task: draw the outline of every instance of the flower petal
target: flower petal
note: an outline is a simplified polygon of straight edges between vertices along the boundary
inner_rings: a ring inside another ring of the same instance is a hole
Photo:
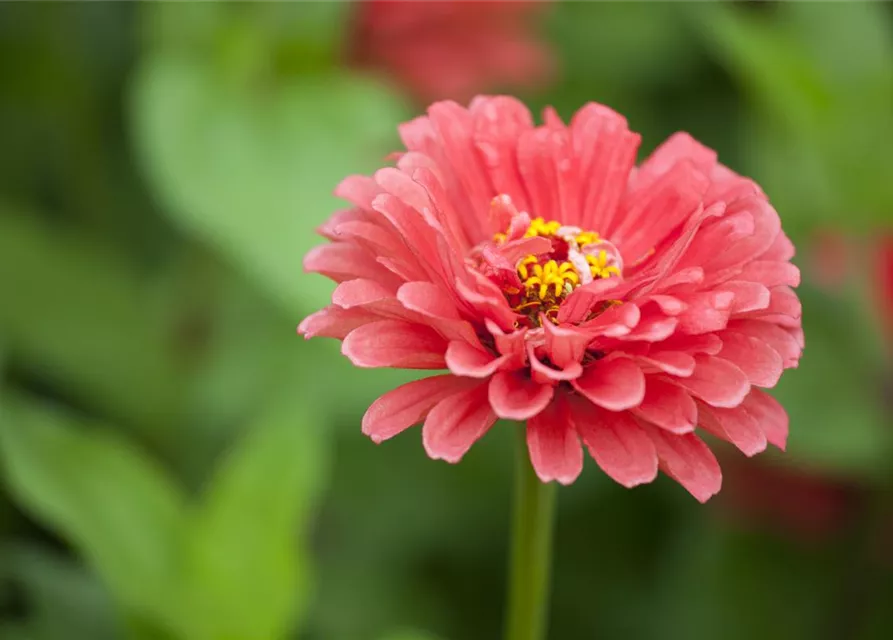
[[[626,119],[609,108],[595,103],[589,103],[580,109],[574,116],[570,124],[575,154],[580,165],[581,193],[581,215],[579,223],[582,228],[599,229],[605,232],[613,223],[618,205],[625,191],[635,159],[640,140],[640,135],[629,131]]]
[[[552,398],[555,388],[550,384],[539,384],[528,377],[524,374],[505,371],[499,371],[490,380],[488,395],[489,401],[494,411],[500,418],[520,421],[528,419],[545,409]]]
[[[421,379],[405,384],[390,391],[375,400],[365,413],[362,422],[362,432],[373,440],[377,444],[394,436],[412,426],[421,422],[438,402],[478,383],[447,374]]]
[[[752,385],[767,388],[775,387],[784,369],[782,357],[765,342],[740,333],[725,331],[720,336],[723,342],[723,349],[719,352],[720,357],[733,363],[743,371]]]
[[[632,410],[635,415],[647,421],[673,433],[682,434],[692,432],[697,424],[698,412],[695,402],[686,391],[671,383],[654,376],[647,376],[646,391],[643,401]]]
[[[583,466],[583,454],[578,435],[571,421],[566,401],[559,396],[543,411],[529,419],[526,432],[528,449],[533,467],[542,482],[555,480],[564,485],[571,484],[581,473]]]
[[[297,328],[298,333],[309,339],[317,336],[343,339],[353,330],[365,324],[382,319],[377,315],[361,309],[353,309],[347,310],[337,306],[331,305],[306,317]]]
[[[747,377],[741,369],[732,363],[720,358],[698,354],[696,358],[696,365],[695,370],[691,376],[686,378],[673,378],[674,383],[690,392],[712,406],[730,408],[737,406],[743,401],[750,389],[750,384]]]
[[[474,388],[465,390],[441,400],[428,414],[423,426],[423,444],[426,451],[432,459],[441,459],[453,463],[458,462],[476,441],[494,424],[496,417],[487,401],[487,384],[481,383]]]
[[[703,503],[720,490],[722,481],[721,470],[715,457],[705,443],[694,434],[674,435],[648,425],[643,425],[656,449],[662,471],[678,482],[698,500]]]
[[[718,408],[699,403],[699,425],[716,436],[733,444],[747,456],[752,456],[765,450],[767,443],[766,437],[755,419],[741,406],[731,409]]]
[[[346,336],[342,344],[342,353],[350,359],[356,366],[369,368],[384,367],[395,367],[413,369],[436,369],[445,367],[444,356],[446,342],[441,336],[427,326],[392,320],[382,320],[359,327]]]
[[[478,378],[486,378],[492,375],[502,364],[507,359],[505,356],[495,357],[491,354],[474,347],[467,342],[457,340],[449,343],[445,355],[445,362],[450,371],[455,375]]]
[[[579,434],[593,458],[606,474],[622,485],[629,488],[653,481],[657,474],[658,462],[655,447],[650,438],[631,415],[625,412],[615,413],[606,411],[578,399],[571,404],[573,421]]]
[[[782,450],[786,449],[786,442],[788,435],[789,418],[786,412],[777,400],[770,395],[755,388],[745,399],[741,406],[753,417],[766,436],[767,441]]]
[[[639,366],[628,358],[616,358],[609,360],[599,360],[586,367],[582,376],[572,382],[575,389],[595,404],[611,411],[622,411],[638,405],[645,396],[645,377]]]

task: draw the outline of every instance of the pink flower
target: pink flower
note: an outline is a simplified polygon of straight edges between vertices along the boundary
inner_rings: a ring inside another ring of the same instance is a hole
[[[343,339],[342,351],[356,366],[449,370],[395,389],[375,401],[363,418],[363,432],[379,443],[422,421],[422,440],[429,457],[455,462],[500,418],[526,422],[530,459],[540,479],[568,484],[576,479],[583,466],[583,444],[607,475],[627,487],[653,481],[659,467],[703,502],[720,489],[721,473],[715,457],[695,432],[696,426],[734,444],[748,456],[764,450],[768,443],[784,449],[788,428],[785,410],[760,388],[774,387],[784,369],[797,366],[803,344],[800,302],[790,287],[798,285],[799,271],[789,262],[794,250],[760,187],[716,162],[716,154],[682,132],[671,137],[638,167],[634,165],[639,139],[620,115],[599,104],[586,104],[566,127],[550,108],[539,128],[524,105],[509,97],[478,97],[466,108],[444,101],[399,129],[406,148],[395,168],[382,168],[372,177],[350,176],[335,191],[354,206],[334,215],[319,231],[333,242],[310,251],[304,267],[339,282],[329,306],[302,321],[299,333]]]
[[[499,0],[484,2],[455,1],[401,2],[390,0],[366,0],[355,4],[354,26],[347,60],[356,66],[377,68],[389,73],[425,104],[444,97],[465,101],[481,91],[496,86],[537,87],[552,74],[553,64],[548,48],[534,36],[533,21],[544,6],[544,2]]]

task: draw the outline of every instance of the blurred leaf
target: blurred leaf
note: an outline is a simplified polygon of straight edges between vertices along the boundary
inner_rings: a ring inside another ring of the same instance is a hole
[[[414,630],[403,630],[399,631],[393,632],[383,636],[382,640],[438,640],[435,636],[426,632]]]
[[[893,33],[887,8],[882,3],[870,2],[836,3],[779,3],[776,8],[778,20],[784,31],[803,47],[827,81],[835,85],[846,85],[855,90],[888,81],[893,70]]]
[[[825,472],[875,480],[883,477],[893,450],[893,433],[886,421],[881,403],[883,389],[878,359],[879,353],[869,338],[871,331],[858,305],[852,301],[831,297],[802,285],[798,292],[804,305],[803,326],[807,344],[799,369],[786,372],[773,393],[786,408],[790,417],[790,435],[786,454],[779,457],[782,462]]]
[[[6,393],[0,418],[0,450],[10,491],[22,506],[72,543],[93,565],[118,599],[129,609],[176,622],[181,597],[177,575],[177,550],[186,525],[183,498],[162,471],[111,433],[85,427],[74,420],[25,397]]]
[[[199,509],[192,539],[192,568],[190,572],[200,617],[204,620],[201,638],[230,638],[266,640],[283,637],[296,617],[305,607],[309,586],[309,572],[305,534],[310,513],[319,492],[325,460],[321,425],[307,409],[303,396],[290,389],[248,428],[245,436],[221,467],[207,489],[204,503]]]
[[[29,625],[36,638],[43,640],[113,640],[120,637],[120,626],[112,610],[109,596],[98,582],[82,568],[70,561],[41,550],[19,546],[5,549],[11,580],[23,586],[29,614]]]
[[[302,255],[319,241],[312,230],[340,206],[330,194],[339,181],[350,172],[371,170],[389,148],[402,113],[394,98],[382,87],[349,75],[303,76],[286,83],[243,87],[222,82],[202,61],[156,53],[145,60],[136,79],[132,113],[137,146],[149,181],[168,212],[190,232],[207,241],[242,268],[291,313],[305,313],[326,303],[331,287],[323,278],[302,274]]]
[[[313,2],[309,3],[192,3],[177,5],[158,3],[144,5],[142,13],[150,46],[160,49],[207,56],[220,66],[222,72],[232,72],[233,67],[251,73],[293,73],[297,71],[314,71],[333,66],[339,62],[344,46],[344,30],[348,22],[349,3],[335,2]]]
[[[734,75],[738,76],[766,117],[753,120],[769,127],[765,133],[748,136],[753,164],[748,170],[760,179],[772,173],[762,164],[773,159],[779,146],[788,147],[789,168],[805,163],[818,169],[820,196],[795,179],[785,184],[783,171],[773,192],[785,201],[804,203],[798,207],[788,207],[787,217],[796,230],[808,230],[820,224],[866,229],[889,222],[893,208],[893,183],[888,179],[891,169],[889,149],[893,143],[893,61],[887,53],[893,48],[893,40],[879,26],[888,20],[883,6],[866,3],[849,3],[821,8],[780,8],[781,19],[773,19],[773,12],[753,12],[724,3],[701,4],[691,12],[704,38]],[[842,43],[859,41],[860,46],[842,47]],[[833,32],[834,46],[822,35]],[[841,61],[852,54],[852,64]]]
[[[28,213],[11,212],[7,207],[0,216],[0,314],[0,325],[10,356],[31,372],[74,394],[126,424],[131,422],[143,427],[150,438],[159,439],[166,433],[162,427],[178,409],[183,389],[184,363],[175,360],[174,344],[149,304],[145,284],[126,258],[91,238],[69,231],[49,229]]]
[[[685,640],[696,638],[727,638],[731,640],[806,638],[820,638],[827,611],[835,604],[830,596],[833,584],[821,579],[833,565],[830,555],[822,549],[811,549],[807,546],[725,529],[715,520],[699,518],[678,531],[660,558],[655,591],[656,599],[648,609],[654,614],[646,617],[648,632],[643,636]]]

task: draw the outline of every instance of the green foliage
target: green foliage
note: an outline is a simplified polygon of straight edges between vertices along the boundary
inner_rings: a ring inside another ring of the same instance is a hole
[[[309,559],[306,539],[295,540],[294,532],[308,530],[310,516],[320,488],[325,459],[318,421],[306,410],[306,397],[290,392],[256,418],[240,446],[218,470],[206,490],[203,504],[199,507],[190,537],[192,560],[187,580],[194,581],[195,610],[208,624],[196,638],[283,638],[296,615],[303,612],[309,592]]]
[[[306,313],[324,304],[331,289],[322,278],[302,274],[302,257],[319,240],[312,231],[340,205],[330,193],[345,174],[373,170],[395,146],[395,124],[405,117],[399,101],[380,84],[345,72],[271,75],[270,69],[250,75],[221,73],[212,58],[179,53],[155,52],[147,54],[133,84],[132,114],[137,146],[147,176],[165,208],[186,231],[211,244],[253,277],[259,286],[292,313]],[[262,32],[252,32],[254,45],[261,47]]]
[[[229,638],[262,639],[283,637],[303,606],[307,591],[307,560],[301,533],[307,530],[308,517],[319,488],[323,454],[321,435],[312,419],[296,420],[295,396],[285,397],[260,418],[207,487],[200,502],[194,508],[169,476],[112,433],[90,427],[25,397],[8,393],[4,397],[0,448],[9,486],[17,500],[43,522],[64,534],[100,575],[138,629],[164,630],[173,637],[194,640]]]
[[[893,143],[893,42],[883,3],[826,4],[815,7],[798,3],[782,3],[776,21],[729,5],[717,3],[691,13],[703,36],[729,70],[737,76],[760,111],[751,120],[757,130],[747,130],[745,146],[749,148],[749,171],[765,185],[782,212],[787,228],[801,233],[819,224],[845,226],[862,231],[893,218],[893,185],[889,179],[889,149]]]
[[[23,590],[34,609],[25,626],[28,633],[41,640],[51,640],[64,637],[87,638],[94,640],[114,640],[121,635],[121,623],[114,616],[108,594],[94,578],[74,562],[36,547],[12,547],[4,549],[2,556],[7,567],[8,579]],[[9,636],[0,634],[4,639]]]
[[[20,360],[36,374],[70,389],[74,394],[112,416],[137,424],[155,440],[163,438],[165,426],[179,411],[187,368],[175,350],[171,327],[161,320],[150,294],[149,285],[126,256],[86,234],[51,227],[29,211],[19,211],[5,205],[0,212],[0,288],[4,293],[4,302],[0,307],[0,328],[8,343],[11,358]]]

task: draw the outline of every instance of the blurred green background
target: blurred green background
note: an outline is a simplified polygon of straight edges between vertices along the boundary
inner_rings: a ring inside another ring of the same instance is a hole
[[[377,447],[360,434],[359,419],[374,397],[410,377],[402,372],[351,370],[333,342],[299,340],[293,327],[327,300],[329,282],[301,272],[302,255],[320,240],[311,231],[341,205],[329,194],[341,176],[374,170],[397,145],[396,125],[424,109],[417,94],[393,69],[346,63],[363,8],[358,4],[1,4],[0,11],[0,637],[4,640],[436,640],[493,640],[501,628],[513,441],[506,425],[495,429],[457,467],[426,459],[416,431]],[[807,347],[799,370],[788,372],[776,392],[792,415],[788,452],[748,460],[723,446],[724,491],[703,507],[665,478],[630,492],[612,483],[590,463],[578,483],[560,491],[550,639],[893,638],[893,318],[884,317],[876,261],[893,237],[893,4],[624,4],[554,2],[543,8],[525,37],[553,56],[553,76],[520,92],[534,110],[551,103],[566,117],[591,99],[625,113],[648,149],[681,128],[718,150],[723,162],[762,183],[798,246]],[[489,30],[471,12],[456,31]],[[491,78],[479,91],[514,89]]]

